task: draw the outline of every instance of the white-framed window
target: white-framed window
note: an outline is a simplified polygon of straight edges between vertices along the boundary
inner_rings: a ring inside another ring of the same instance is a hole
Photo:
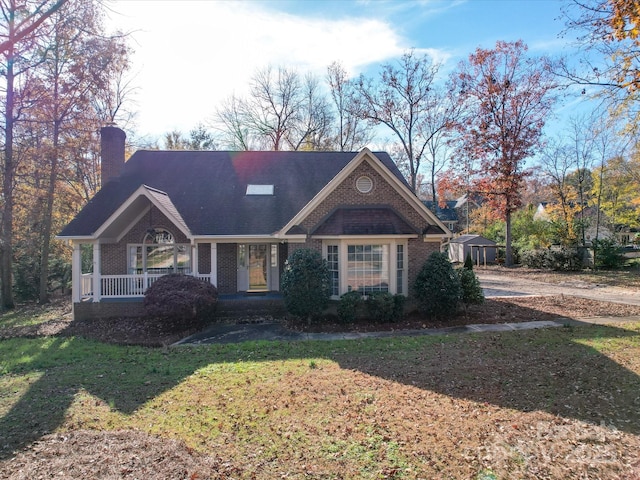
[[[191,274],[191,248],[190,244],[179,244],[175,243],[174,236],[168,231],[161,229],[155,229],[148,232],[145,236],[142,244],[130,244],[128,247],[128,256],[129,274],[135,274],[150,273],[157,274],[180,273]]]
[[[339,239],[323,241],[323,253],[328,265],[331,278],[331,293],[333,298],[337,298],[341,295],[350,291],[358,291],[365,295],[372,292],[384,291],[396,294],[406,294],[406,239],[361,240],[353,239]]]

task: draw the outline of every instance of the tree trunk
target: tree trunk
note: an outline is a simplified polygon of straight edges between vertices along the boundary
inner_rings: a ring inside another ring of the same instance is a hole
[[[13,309],[15,306],[12,289],[13,247],[13,217],[14,203],[13,192],[15,169],[13,161],[13,147],[14,107],[15,96],[14,87],[14,52],[13,45],[7,53],[6,88],[5,135],[3,192],[4,200],[4,207],[2,213],[2,231],[1,240],[2,244],[0,282],[1,280],[1,300],[3,309]],[[10,31],[9,38],[13,38],[13,21],[10,21]]]
[[[513,265],[512,252],[512,247],[511,242],[512,244],[511,223],[511,213],[510,209],[507,209],[505,221],[506,225],[505,246],[505,266],[510,267]]]

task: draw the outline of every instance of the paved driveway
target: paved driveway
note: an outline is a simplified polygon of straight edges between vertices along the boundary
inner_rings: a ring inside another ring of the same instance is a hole
[[[518,277],[503,275],[493,272],[484,272],[476,270],[476,274],[481,282],[486,298],[497,297],[542,295],[557,295],[561,294],[603,301],[636,305],[640,305],[640,292],[636,289],[626,289],[588,283],[577,280],[569,281],[558,284],[551,284]]]

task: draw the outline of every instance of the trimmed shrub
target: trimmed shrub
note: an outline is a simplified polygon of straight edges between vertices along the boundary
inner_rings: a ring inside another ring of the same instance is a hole
[[[326,262],[318,251],[309,249],[300,249],[293,252],[286,261],[284,270],[281,280],[281,290],[287,311],[293,315],[309,319],[315,315],[319,315],[328,305],[330,294],[330,275]]]
[[[396,309],[393,295],[389,292],[377,291],[368,294],[368,297],[365,303],[369,317],[374,321],[380,323],[390,322],[395,320],[395,311]]]
[[[353,323],[356,319],[358,315],[358,311],[363,302],[362,295],[357,291],[352,291],[341,295],[337,308],[338,317],[342,323]]]
[[[414,294],[421,311],[432,316],[451,316],[455,314],[461,295],[460,281],[458,275],[453,268],[451,263],[445,254],[438,252],[433,252],[424,264],[416,279],[414,286]]]
[[[466,306],[474,304],[483,304],[485,299],[483,291],[479,281],[475,273],[470,269],[463,268],[458,271],[461,289],[461,301]]]
[[[143,303],[147,317],[157,318],[159,331],[173,332],[200,327],[214,316],[218,298],[217,288],[213,285],[197,278],[180,274],[170,274],[159,278],[146,290]]]

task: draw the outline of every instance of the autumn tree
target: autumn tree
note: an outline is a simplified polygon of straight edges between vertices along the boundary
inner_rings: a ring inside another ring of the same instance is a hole
[[[413,50],[404,54],[397,62],[383,64],[377,77],[368,77],[361,75],[353,84],[353,99],[351,103],[353,111],[357,116],[368,121],[371,126],[383,125],[391,130],[404,151],[409,172],[408,182],[415,193],[417,187],[417,180],[425,150],[434,133],[433,127],[425,122],[425,118],[434,107],[434,87],[440,65],[434,64],[428,56],[418,56]]]
[[[554,70],[570,84],[596,88],[595,95],[604,101],[614,116],[628,119],[628,128],[636,128],[640,112],[638,105],[640,90],[640,10],[636,1],[630,0],[569,0],[563,9],[564,18],[566,23],[566,33],[577,34],[577,42],[586,54],[580,59],[566,58],[556,63]]]
[[[550,114],[554,99],[555,84],[551,75],[543,66],[544,62],[540,58],[527,57],[527,46],[520,41],[510,43],[498,41],[494,50],[478,48],[467,61],[460,64],[457,76],[457,85],[466,110],[464,120],[461,124],[460,155],[471,159],[474,166],[465,174],[470,176],[472,191],[485,197],[504,218],[506,226],[506,266],[512,265],[511,226],[511,217],[521,204],[520,191],[527,175],[526,160],[532,156],[540,146],[545,122]]]
[[[63,217],[54,222],[54,213],[58,194],[67,193],[59,181],[63,178],[62,172],[77,167],[73,150],[79,147],[79,139],[86,138],[99,127],[98,113],[90,107],[95,94],[109,88],[110,73],[127,66],[128,50],[119,37],[109,38],[103,35],[101,4],[93,0],[76,0],[65,5],[50,18],[51,33],[42,37],[38,43],[42,60],[33,71],[32,90],[37,91],[37,100],[22,122],[38,125],[40,133],[39,153],[34,165],[34,175],[47,175],[40,182],[40,195],[42,207],[36,216],[40,222],[40,269],[39,299],[41,303],[48,301],[48,289],[50,253],[55,224],[59,230],[68,218]],[[93,126],[88,132],[87,126]]]
[[[26,88],[26,82],[22,81],[23,75],[38,61],[34,51],[34,43],[49,28],[48,19],[65,4],[68,0],[42,0],[38,1],[0,0],[0,51],[3,63],[2,74],[4,78],[3,114],[4,122],[4,153],[2,169],[2,195],[3,199],[0,238],[0,293],[3,310],[15,307],[12,290],[13,250],[14,198],[15,178],[17,166],[14,148],[15,144],[14,133],[15,125],[27,103],[18,92]]]

